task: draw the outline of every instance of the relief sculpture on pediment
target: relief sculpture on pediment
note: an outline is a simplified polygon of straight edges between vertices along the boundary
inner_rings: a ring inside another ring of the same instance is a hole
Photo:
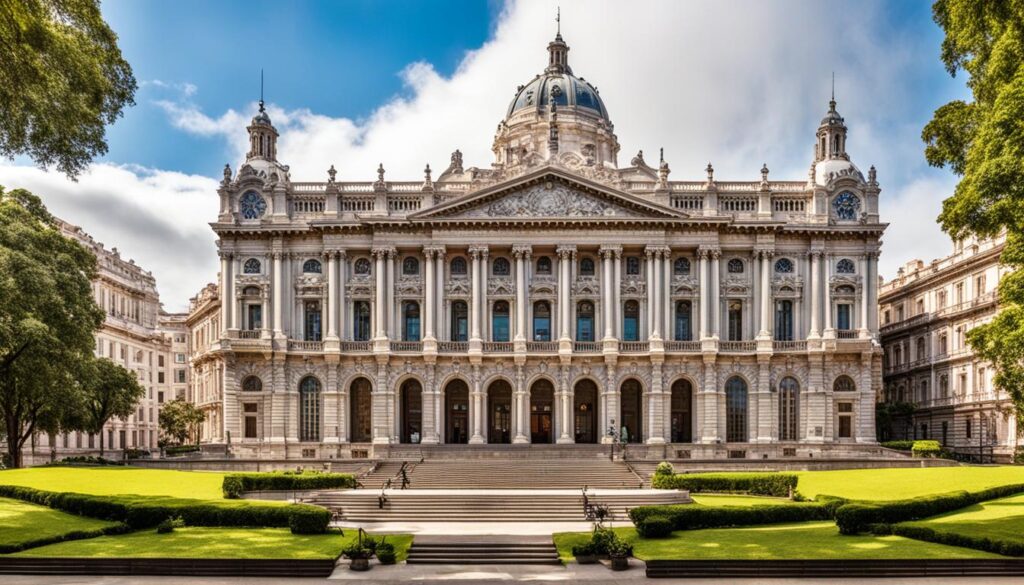
[[[544,185],[537,185],[516,193],[508,194],[490,203],[468,210],[461,214],[464,217],[599,217],[605,216],[634,217],[638,215],[625,208],[580,191],[571,189],[563,185],[549,183]]]

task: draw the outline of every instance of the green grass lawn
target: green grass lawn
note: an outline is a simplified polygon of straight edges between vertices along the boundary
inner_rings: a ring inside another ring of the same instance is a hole
[[[108,466],[104,467],[40,467],[0,471],[0,485],[16,485],[51,491],[103,495],[129,494],[147,496],[166,496],[196,499],[222,499],[221,486],[224,474],[215,472],[198,472]]]
[[[949,532],[971,536],[1018,542],[1024,542],[1024,493],[1011,497],[979,503],[957,511],[923,520],[906,523],[908,524],[928,527],[938,531]]]
[[[96,530],[112,526],[116,523],[68,514],[46,507],[6,498],[0,498],[0,545],[16,545],[49,537],[63,535],[76,531]]]
[[[692,499],[699,504],[709,506],[750,506],[765,505],[788,504],[794,502],[786,498],[724,494],[712,494],[702,493],[691,495]]]
[[[640,539],[632,527],[615,528],[618,535],[634,545],[634,557],[644,560],[772,560],[797,559],[915,559],[1006,558],[971,549],[941,545],[894,536],[842,536],[832,522],[813,522],[806,523],[684,531],[675,531],[669,539]],[[562,560],[572,560],[571,549],[573,545],[586,542],[590,537],[590,532],[554,534],[554,540]]]
[[[19,556],[53,557],[188,558],[279,559],[320,559],[337,557],[343,548],[358,537],[356,531],[346,530],[344,536],[336,533],[313,535],[294,535],[287,529],[265,528],[225,528],[185,527],[168,534],[158,534],[153,530],[145,530],[122,535],[100,537],[92,539],[59,543],[15,553]],[[413,537],[409,535],[389,535],[386,540],[395,545],[399,560],[404,560]]]
[[[854,499],[875,500],[895,500],[959,490],[974,491],[989,487],[1024,482],[1024,466],[957,466],[953,467],[819,471],[796,472],[799,477],[798,490],[805,497],[812,498],[820,493]]]

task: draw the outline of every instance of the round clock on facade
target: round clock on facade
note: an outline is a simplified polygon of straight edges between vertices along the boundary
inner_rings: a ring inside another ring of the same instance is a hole
[[[267,206],[266,202],[260,194],[254,191],[248,191],[242,195],[239,201],[240,211],[243,219],[257,219],[263,216],[266,210]]]
[[[835,217],[840,220],[854,221],[858,218],[860,210],[860,201],[858,197],[849,191],[844,191],[834,198],[832,205]]]

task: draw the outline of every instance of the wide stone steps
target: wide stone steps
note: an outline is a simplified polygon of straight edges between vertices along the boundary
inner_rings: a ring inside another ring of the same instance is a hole
[[[579,489],[585,486],[593,488],[636,488],[642,486],[642,480],[621,462],[592,459],[570,462],[563,460],[504,460],[438,461],[430,460],[408,465],[408,476],[411,488],[424,489],[460,489],[464,488],[511,489]],[[389,461],[362,481],[365,487],[376,487],[383,484],[387,477],[393,477],[402,466]]]
[[[550,538],[545,541],[526,541],[512,542],[494,537],[468,541],[453,536],[451,541],[447,539],[435,541],[418,538],[409,550],[407,560],[409,564],[537,564],[551,565],[560,564],[558,553]]]

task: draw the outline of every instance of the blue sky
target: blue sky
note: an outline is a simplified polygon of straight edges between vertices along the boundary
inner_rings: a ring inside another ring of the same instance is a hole
[[[850,129],[849,150],[862,171],[876,164],[882,186],[882,218],[890,222],[880,267],[887,278],[906,260],[946,255],[950,245],[933,220],[957,180],[947,171],[926,167],[919,133],[938,105],[967,95],[961,78],[951,79],[938,59],[942,32],[931,20],[931,3],[923,0],[748,0],[731,2],[652,0],[371,1],[321,2],[105,0],[101,7],[140,83],[135,106],[108,130],[110,152],[75,184],[22,160],[0,161],[0,185],[29,187],[41,195],[52,210],[153,271],[168,310],[183,310],[189,297],[217,275],[214,237],[207,224],[216,214],[216,181],[225,162],[238,165],[245,149],[245,125],[255,112],[261,67],[265,70],[268,109],[281,134],[279,159],[292,167],[293,181],[324,180],[326,167],[334,163],[342,180],[373,180],[378,162],[386,166],[389,178],[418,179],[425,163],[443,170],[453,149],[462,148],[468,166],[489,166],[493,133],[516,87],[543,69],[558,3],[573,70],[599,86],[622,146],[618,162],[624,166],[639,148],[653,154],[663,146],[675,180],[700,178],[709,159],[721,179],[754,180],[765,162],[775,178],[804,179],[811,159],[814,131],[827,107],[831,75],[835,70],[837,101]]]

